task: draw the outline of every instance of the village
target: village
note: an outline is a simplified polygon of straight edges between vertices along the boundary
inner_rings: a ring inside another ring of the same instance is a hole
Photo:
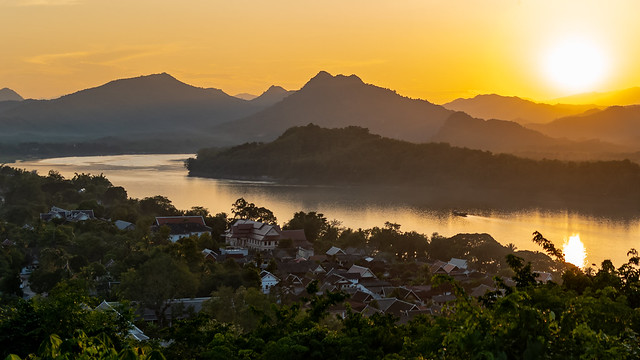
[[[456,300],[454,288],[451,284],[431,285],[431,276],[444,275],[459,283],[469,296],[477,298],[499,290],[492,274],[476,270],[466,259],[456,258],[428,260],[424,257],[398,263],[394,258],[376,251],[368,252],[365,248],[332,246],[322,253],[315,253],[313,244],[307,240],[304,229],[283,230],[277,225],[238,218],[221,236],[225,246],[215,249],[203,248],[201,252],[204,261],[218,263],[232,261],[242,266],[254,266],[259,269],[260,289],[264,295],[269,295],[278,303],[289,303],[305,300],[309,283],[316,282],[318,295],[328,292],[343,292],[349,296],[345,302],[330,309],[330,313],[343,317],[350,311],[369,316],[376,313],[393,315],[401,322],[406,322],[420,314],[438,315],[446,304]],[[168,240],[174,243],[186,238],[213,235],[203,216],[162,216],[155,219],[150,231],[159,231],[162,226],[168,230]],[[166,299],[171,305],[165,315],[174,321],[201,310],[203,303],[212,297]],[[40,215],[41,220],[48,221],[55,219],[71,222],[95,220],[93,210],[76,210],[70,211],[53,206],[49,212]],[[141,318],[149,322],[158,322],[156,314],[151,309],[140,309]],[[117,219],[113,224],[122,231],[135,229],[135,224]],[[542,282],[553,281],[551,272],[538,271],[537,281]],[[502,276],[502,280],[508,287],[515,284],[511,278]],[[23,276],[33,268],[32,264],[23,270]]]
[[[435,275],[443,275],[460,284],[467,294],[476,299],[490,293],[505,292],[498,288],[492,274],[476,270],[466,259],[456,258],[429,260],[425,257],[398,262],[395,256],[355,247],[342,248],[333,246],[321,253],[315,253],[313,244],[307,240],[304,229],[283,230],[278,225],[243,219],[238,219],[233,222],[221,236],[225,245],[217,249],[204,248],[200,251],[205,262],[221,263],[232,261],[243,267],[254,266],[259,272],[261,292],[279,303],[291,303],[304,300],[308,295],[307,288],[315,282],[317,296],[327,292],[343,292],[349,296],[344,303],[332,307],[328,312],[344,318],[348,311],[369,316],[373,314],[391,314],[400,322],[406,322],[421,314],[438,315],[447,304],[457,300],[452,284],[432,285],[431,278]],[[204,216],[162,216],[156,217],[150,231],[158,232],[164,226],[170,242],[175,243],[187,238],[211,235],[211,227],[207,226]],[[170,305],[164,315],[168,317],[169,323],[200,311],[203,304],[212,297],[165,299]],[[68,211],[54,206],[49,213],[40,214],[42,220],[62,219],[73,222],[95,219],[91,210]],[[142,308],[138,311],[142,319],[148,322],[160,321],[152,310]],[[132,230],[136,225],[119,219],[113,223],[121,231]],[[550,272],[540,271],[537,278],[540,283],[554,280]],[[511,278],[503,276],[501,280],[508,286],[516,285]]]

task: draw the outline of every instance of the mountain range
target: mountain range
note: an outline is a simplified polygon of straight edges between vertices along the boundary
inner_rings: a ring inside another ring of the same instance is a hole
[[[580,115],[561,118],[546,124],[529,125],[530,127],[539,131],[549,136],[576,140],[593,139],[598,139],[631,147],[637,147],[640,143],[640,105],[630,105],[628,106],[612,106],[598,112]]]
[[[365,83],[357,76],[334,75],[321,71],[297,91],[288,91],[278,86],[272,86],[260,96],[246,100],[226,94],[220,89],[195,87],[184,83],[165,73],[118,80],[51,100],[0,101],[0,143],[37,142],[58,143],[102,141],[110,145],[119,144],[122,151],[193,151],[206,146],[228,146],[248,142],[266,142],[274,140],[290,127],[312,124],[328,128],[359,126],[385,137],[417,143],[436,141],[462,147],[521,155],[536,158],[585,159],[628,157],[630,153],[640,150],[636,140],[640,131],[634,119],[640,118],[640,108],[632,106],[600,110],[595,106],[552,105],[536,103],[518,98],[489,95],[457,100],[442,106],[423,100],[404,97],[392,90]]]
[[[549,136],[535,130],[530,129],[511,121],[493,119],[489,120],[477,119],[463,112],[457,112],[449,117],[441,129],[431,140],[435,142],[444,142],[454,146],[464,147],[489,151],[496,153],[509,153],[521,156],[539,159],[548,158],[555,158],[567,160],[612,159],[620,158],[614,154],[628,153],[632,152],[632,148],[601,141],[594,138],[569,140]]]
[[[448,109],[464,112],[474,117],[487,120],[492,119],[497,119],[513,121],[523,125],[534,123],[546,123],[562,117],[581,114],[590,111],[597,111],[599,107],[591,104],[583,105],[557,104],[553,104],[538,103],[517,97],[508,97],[495,94],[489,94],[485,95],[478,95],[473,98],[461,98],[442,105]]]
[[[222,139],[238,139],[242,141],[272,141],[290,127],[312,123],[324,127],[334,128],[355,125],[368,128],[371,132],[393,138],[417,142],[426,142],[435,134],[453,112],[424,100],[411,99],[399,95],[393,91],[365,83],[355,75],[346,76],[340,75],[333,76],[327,72],[321,71],[311,79],[299,90],[272,106],[242,119],[211,127],[210,131]]]
[[[198,88],[179,81],[166,73],[116,80],[100,86],[80,91],[51,100],[28,100],[0,106],[0,124],[5,130],[4,135],[11,135],[13,140],[29,141],[34,139],[46,139],[50,141],[63,141],[112,137],[130,140],[153,137],[177,137],[181,138],[200,137],[201,130],[211,125],[243,117],[269,106],[288,94],[283,88],[273,87],[260,96],[250,101],[239,99],[214,88]]]

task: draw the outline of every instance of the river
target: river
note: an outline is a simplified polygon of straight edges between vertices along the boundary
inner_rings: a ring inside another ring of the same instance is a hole
[[[578,234],[586,250],[586,264],[598,263],[605,259],[611,259],[617,267],[627,261],[626,253],[631,248],[640,248],[640,220],[637,215],[613,218],[589,215],[567,210],[544,210],[538,209],[508,210],[467,210],[469,215],[465,217],[453,215],[450,209],[436,209],[410,198],[400,198],[383,194],[370,189],[321,186],[306,186],[284,185],[266,182],[254,182],[188,177],[182,161],[194,155],[188,154],[163,154],[159,155],[125,155],[57,158],[19,162],[9,165],[35,171],[45,176],[49,170],[56,170],[69,179],[76,173],[104,174],[114,185],[124,187],[130,197],[140,198],[161,195],[168,197],[178,209],[188,209],[194,206],[203,206],[213,214],[221,212],[230,213],[231,206],[239,197],[272,210],[281,225],[292,217],[296,211],[317,211],[324,214],[329,220],[339,220],[345,227],[360,228],[382,227],[386,221],[400,224],[403,231],[414,231],[430,235],[436,232],[442,235],[450,236],[460,233],[488,233],[502,244],[513,243],[519,249],[542,250],[531,241],[533,232],[538,231],[561,248],[572,235]]]

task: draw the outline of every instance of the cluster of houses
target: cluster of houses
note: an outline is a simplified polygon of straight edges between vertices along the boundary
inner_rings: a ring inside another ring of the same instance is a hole
[[[369,256],[364,249],[331,247],[323,254],[314,254],[313,245],[307,240],[303,230],[283,230],[277,225],[248,220],[236,220],[223,235],[226,246],[219,249],[203,249],[202,254],[206,261],[222,262],[231,259],[241,264],[254,263],[261,269],[260,275],[262,293],[275,295],[279,300],[296,301],[308,295],[306,290],[311,282],[317,281],[319,294],[329,291],[341,291],[350,295],[345,303],[332,309],[333,313],[343,316],[349,311],[358,312],[368,316],[376,313],[393,314],[402,321],[406,321],[419,314],[438,314],[447,303],[456,300],[452,286],[446,284],[436,287],[406,283],[399,283],[399,279],[389,279],[389,271],[393,265],[384,259]],[[462,284],[470,296],[479,297],[496,290],[491,276],[473,270],[464,259],[451,258],[447,261],[438,260],[420,265],[428,266],[430,275],[442,274],[450,276]],[[177,216],[173,217],[157,217],[154,227],[167,226],[171,229],[170,240],[174,242],[181,238],[211,232],[201,216]],[[541,273],[540,281],[551,281],[551,273]],[[206,298],[188,300],[199,302],[194,307],[198,309]],[[511,279],[505,279],[505,283],[513,285]],[[274,263],[275,269],[266,270]]]
[[[91,219],[95,219],[93,210],[68,210],[64,209],[54,206],[52,206],[49,212],[45,213],[40,213],[40,219],[43,221],[51,221],[57,219],[70,222],[74,222],[83,221]]]
[[[261,273],[263,293],[276,293],[278,297],[285,297],[290,300],[296,300],[307,295],[306,288],[313,280],[318,282],[318,293],[341,291],[350,295],[345,304],[332,308],[330,311],[341,316],[346,316],[347,311],[358,312],[368,316],[375,313],[392,314],[400,318],[400,321],[406,321],[419,314],[438,314],[446,303],[455,300],[451,286],[442,286],[436,289],[430,285],[418,285],[402,284],[386,278],[390,265],[383,260],[378,260],[362,255],[355,249],[343,250],[332,246],[325,254],[313,256],[309,259],[279,260],[275,271],[269,272],[263,269]],[[496,289],[491,286],[493,282],[486,275],[468,269],[466,261],[453,258],[443,266],[440,261],[430,265],[431,274],[446,274],[472,285],[471,295],[480,296]]]
[[[367,316],[377,313],[396,315],[402,321],[407,321],[418,314],[438,314],[445,304],[456,299],[452,286],[446,284],[436,288],[429,285],[412,284],[411,278],[402,283],[397,279],[391,279],[389,273],[393,265],[384,259],[369,256],[364,249],[332,247],[323,254],[315,254],[313,246],[306,238],[303,230],[283,230],[277,225],[248,220],[236,220],[223,236],[226,246],[219,249],[203,249],[202,254],[206,261],[222,262],[232,259],[240,264],[253,263],[260,268],[261,288],[263,293],[272,294],[280,300],[294,301],[308,295],[306,290],[311,282],[317,282],[318,293],[341,291],[350,295],[345,303],[330,309],[333,313],[343,316],[349,311],[358,312]],[[486,274],[474,271],[464,259],[453,258],[447,261],[438,260],[433,262],[419,264],[423,268],[427,266],[431,275],[441,274],[448,275],[459,281],[471,296],[478,297],[496,289],[493,280]],[[202,216],[167,216],[156,218],[152,230],[165,226],[170,230],[169,239],[173,242],[185,237],[211,233]],[[93,212],[82,210],[69,211],[53,207],[49,213],[40,215],[44,221],[55,218],[72,219],[93,218]],[[192,299],[173,299],[189,303],[196,310],[209,298]],[[551,274],[542,272],[540,281],[550,281]],[[119,222],[117,228],[130,229],[131,223]],[[512,280],[505,279],[507,284]]]
[[[389,271],[392,265],[382,258],[378,259],[367,255],[364,249],[331,247],[323,254],[314,254],[313,247],[306,239],[303,230],[282,230],[278,226],[249,220],[237,220],[224,235],[226,247],[216,250],[206,249],[201,252],[208,261],[225,261],[230,258],[242,263],[259,261],[262,293],[275,295],[278,299],[294,301],[308,296],[306,289],[311,282],[317,281],[319,294],[329,291],[341,291],[351,295],[345,303],[330,310],[345,317],[347,310],[369,315],[376,313],[392,314],[399,317],[401,322],[407,320],[418,314],[437,314],[445,304],[455,300],[452,287],[445,285],[436,288],[429,285],[420,285],[402,284],[396,279],[389,279]],[[464,285],[471,296],[479,297],[490,291],[495,291],[494,282],[489,276],[471,269],[466,260],[453,258],[448,261],[437,261],[420,266],[428,266],[431,275],[440,274],[449,275]],[[287,240],[286,247],[279,246],[283,240]],[[275,269],[268,264],[276,263]]]

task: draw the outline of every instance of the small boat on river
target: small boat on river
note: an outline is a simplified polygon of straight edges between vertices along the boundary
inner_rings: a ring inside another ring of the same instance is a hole
[[[452,213],[453,215],[463,217],[467,217],[468,213],[466,212],[461,211],[457,210],[453,210]]]

